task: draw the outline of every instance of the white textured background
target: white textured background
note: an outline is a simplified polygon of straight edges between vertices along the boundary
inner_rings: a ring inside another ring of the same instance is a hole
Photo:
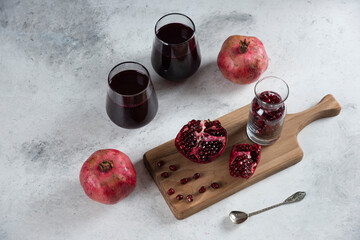
[[[360,1],[285,1],[148,1],[82,0],[76,1],[0,0],[0,239],[224,239],[360,239],[360,149],[359,99],[360,83]],[[249,103],[253,96],[254,84],[243,86],[224,80],[216,65],[216,57],[223,41],[232,34],[257,36],[264,44],[270,60],[268,69],[264,75],[276,75],[286,80],[290,87],[290,96],[287,102],[289,114],[301,111],[315,105],[325,94],[332,93],[344,108],[339,116],[316,121],[304,129],[297,137],[305,155],[301,162],[242,191],[182,221],[175,220],[143,164],[142,155],[152,148],[174,137],[183,124],[192,118],[199,119],[217,118]],[[109,70],[116,64],[128,60],[142,62],[150,71],[159,98],[159,113],[149,125],[137,130],[126,130],[116,127],[108,118],[105,111],[106,81]],[[150,63],[153,29],[157,19],[169,12],[182,12],[191,17],[196,25],[203,61],[198,72],[184,83],[176,84],[160,79],[154,72]],[[136,167],[138,183],[136,190],[127,198],[113,206],[100,205],[86,197],[79,183],[78,176],[82,164],[90,154],[101,148],[116,148],[128,154]],[[242,225],[233,225],[227,218],[229,211],[236,209],[250,212],[281,201],[297,190],[304,190],[308,194],[304,201],[272,210],[252,218]]]

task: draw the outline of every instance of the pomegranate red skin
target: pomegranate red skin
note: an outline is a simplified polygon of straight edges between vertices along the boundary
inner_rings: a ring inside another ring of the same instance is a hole
[[[94,152],[84,163],[80,172],[80,183],[88,197],[98,202],[106,204],[114,204],[128,196],[136,187],[136,171],[129,157],[124,153],[114,149],[104,149]],[[103,160],[112,161],[113,166],[107,171],[100,171],[99,165]]]
[[[224,42],[220,51],[218,55],[217,62],[219,68],[225,78],[235,83],[240,84],[249,84],[258,80],[262,73],[267,69],[268,65],[268,58],[263,44],[260,40],[255,37],[234,35],[227,38]],[[248,46],[241,44],[242,41],[248,43]]]

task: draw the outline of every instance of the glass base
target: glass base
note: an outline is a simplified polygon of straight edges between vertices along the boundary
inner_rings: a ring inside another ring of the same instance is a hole
[[[260,145],[270,145],[274,143],[278,140],[280,136],[277,136],[273,138],[268,139],[270,138],[265,139],[257,137],[256,135],[251,132],[248,126],[247,125],[246,131],[249,138],[249,139],[255,143],[259,144]]]

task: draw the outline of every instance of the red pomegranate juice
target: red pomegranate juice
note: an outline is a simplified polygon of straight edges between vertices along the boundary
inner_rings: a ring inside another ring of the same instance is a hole
[[[192,28],[180,23],[170,23],[162,26],[155,35],[164,43],[160,44],[155,43],[152,51],[151,60],[154,70],[166,79],[175,81],[184,79],[196,72],[200,65],[201,60],[199,47],[197,46],[195,38],[193,37],[194,31]]]
[[[126,70],[116,74],[109,82],[110,89],[107,96],[106,107],[107,113],[112,121],[120,127],[129,128],[135,128],[143,126],[150,122],[156,114],[158,106],[157,98],[155,92],[148,89],[149,81],[149,77],[135,70]]]

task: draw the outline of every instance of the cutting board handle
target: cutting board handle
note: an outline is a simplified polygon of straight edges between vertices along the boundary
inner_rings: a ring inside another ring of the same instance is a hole
[[[318,119],[322,118],[335,116],[339,114],[341,110],[341,106],[333,96],[334,95],[328,94],[316,105],[306,110],[296,114],[295,113],[296,117],[295,118],[298,124],[298,132],[299,132],[306,126],[312,122]]]

